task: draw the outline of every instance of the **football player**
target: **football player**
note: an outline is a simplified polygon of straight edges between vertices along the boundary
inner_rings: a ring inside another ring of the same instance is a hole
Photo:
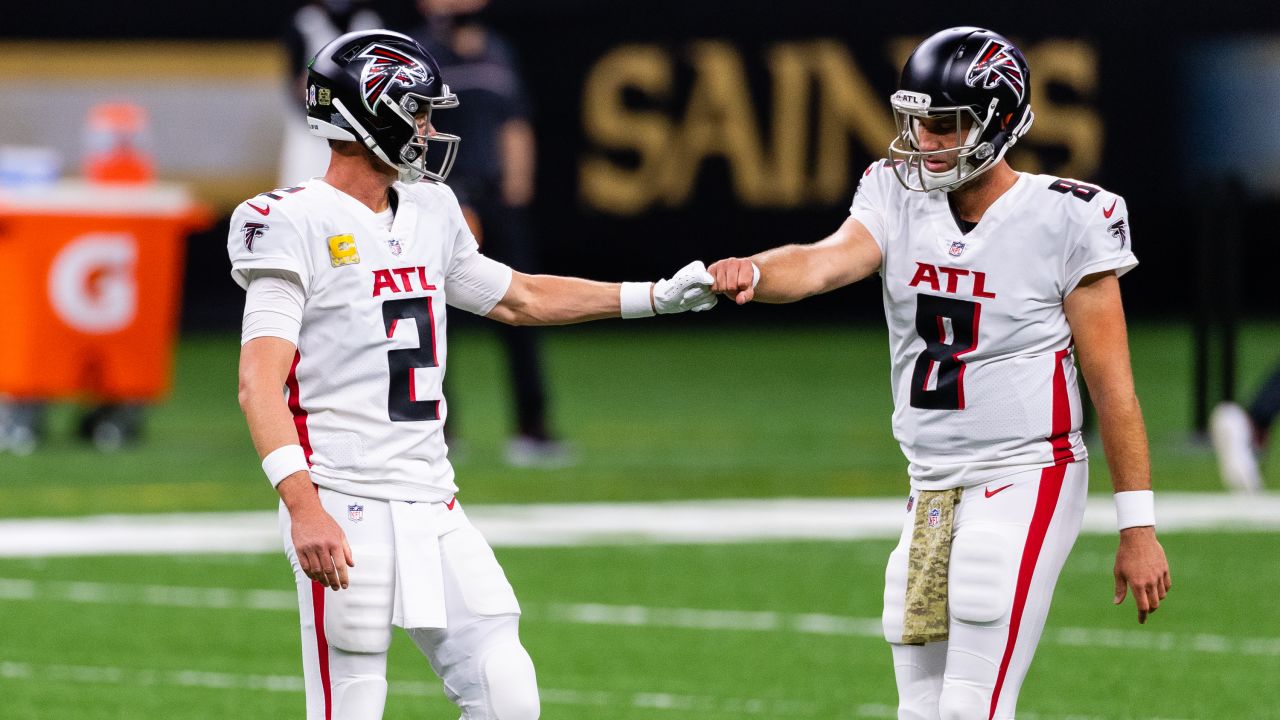
[[[1215,407],[1210,419],[1210,435],[1217,457],[1221,479],[1228,489],[1244,493],[1255,493],[1263,491],[1264,483],[1260,460],[1266,448],[1271,431],[1280,412],[1280,364],[1271,372],[1247,408],[1230,401],[1224,402]]]
[[[446,365],[446,305],[511,324],[544,325],[708,309],[716,302],[704,266],[695,262],[662,282],[609,284],[564,277],[523,274],[481,255],[452,191],[444,184],[460,139],[433,131],[432,113],[457,105],[434,60],[417,42],[397,33],[377,30],[344,34],[321,49],[309,68],[306,101],[310,131],[331,141],[331,160],[325,176],[256,196],[239,206],[232,217],[228,245],[233,277],[246,291],[240,370],[240,401],[264,471],[281,496],[279,525],[298,588],[308,719],[323,720],[381,718],[387,690],[386,659],[394,625],[405,629],[443,681],[446,694],[469,720],[533,720],[541,712],[533,664],[518,638],[519,605],[489,545],[469,522],[460,504],[442,432],[448,409],[440,388]]]
[[[1056,578],[1079,531],[1086,500],[1087,454],[1082,438],[1076,355],[1094,400],[1114,487],[1120,537],[1114,571],[1116,604],[1132,590],[1140,623],[1157,609],[1171,585],[1166,557],[1156,537],[1146,435],[1132,378],[1118,278],[1136,265],[1124,198],[1079,181],[1014,171],[1004,155],[1031,128],[1030,73],[1023,55],[1008,39],[988,30],[964,26],[938,32],[917,47],[904,66],[900,87],[890,98],[898,132],[885,159],[866,168],[847,219],[834,234],[814,244],[782,246],[747,259],[725,259],[710,266],[715,289],[738,301],[792,302],[879,274],[890,337],[894,432],[909,463],[910,495],[905,505],[901,538],[886,567],[883,624],[892,652],[899,695],[899,718],[915,720],[1013,718],[1018,694],[1043,628]]]

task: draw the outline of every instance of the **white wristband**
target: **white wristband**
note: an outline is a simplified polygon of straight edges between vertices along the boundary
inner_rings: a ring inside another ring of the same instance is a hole
[[[1118,529],[1122,530],[1130,527],[1147,526],[1155,526],[1154,501],[1154,493],[1149,489],[1139,491],[1126,491],[1114,493],[1114,498],[1116,509]]]
[[[651,298],[652,283],[646,282],[621,282],[620,296],[621,318],[628,319],[651,317],[655,314]]]
[[[758,285],[761,276],[761,272],[758,266],[753,262],[752,264],[753,272],[753,276],[752,287],[753,289]]]
[[[276,487],[286,478],[299,471],[305,471],[309,468],[304,451],[300,445],[295,444],[283,446],[269,453],[262,461],[262,468],[272,486]]]

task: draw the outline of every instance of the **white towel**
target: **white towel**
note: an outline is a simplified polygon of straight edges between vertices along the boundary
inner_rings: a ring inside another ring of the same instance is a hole
[[[404,628],[443,628],[447,625],[443,586],[443,576],[436,515],[443,506],[438,503],[391,501],[390,506],[396,553],[396,584],[392,620],[393,625]]]

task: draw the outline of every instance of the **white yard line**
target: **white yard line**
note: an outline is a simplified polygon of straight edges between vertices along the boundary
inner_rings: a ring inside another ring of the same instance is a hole
[[[528,621],[572,624],[686,629],[709,631],[783,632],[793,634],[883,639],[879,617],[864,618],[817,613],[785,613],[762,611],[657,607],[587,603],[554,603],[542,605],[524,603],[524,615]],[[290,590],[244,589],[209,587],[188,587],[78,581],[43,581],[0,577],[0,600],[204,609],[297,612],[297,596]],[[1181,633],[1050,626],[1041,642],[1067,646],[1101,647],[1141,651],[1157,650],[1191,654],[1280,657],[1280,638],[1256,637],[1234,637],[1208,633]]]
[[[131,669],[118,667],[47,664],[43,665],[0,660],[0,680],[31,681],[91,685],[117,685],[133,687],[164,687],[276,692],[303,694],[302,676],[214,672],[198,670],[171,670]],[[821,711],[815,704],[784,699],[738,698],[645,691],[633,693],[540,688],[541,701],[547,705],[603,707],[614,707],[706,713],[728,716],[795,717],[817,717]],[[443,690],[438,682],[390,680],[389,693],[395,696],[444,698]]]
[[[867,499],[787,499],[467,506],[468,515],[494,546],[566,546],[641,543],[718,543],[755,541],[889,539],[899,536],[904,499]],[[111,515],[74,518],[0,520],[0,557],[148,554],[257,553],[281,550],[275,511],[155,515]],[[1164,493],[1157,495],[1157,516],[1161,532],[1200,531],[1280,531],[1280,493],[1247,497],[1217,493]],[[1104,534],[1115,533],[1114,511],[1109,497],[1100,495],[1089,498],[1083,532]]]
[[[99,666],[36,664],[0,660],[0,681],[37,682],[83,685],[113,685],[144,688],[164,687],[295,693],[301,697],[303,686],[301,676],[213,672],[197,670],[160,670]],[[723,717],[804,718],[824,716],[823,709],[813,702],[779,698],[740,698],[655,691],[588,691],[540,687],[541,702],[545,705],[654,710],[653,717],[662,717],[664,712],[696,713],[700,717]],[[391,681],[388,686],[390,696],[441,697],[444,693],[438,683],[426,681]],[[840,718],[897,718],[896,708],[888,705],[867,703],[853,708]],[[1111,720],[1106,716],[1077,714],[1061,715],[1019,711],[1019,717],[1028,720]],[[1124,715],[1129,720],[1142,720],[1132,715]],[[1151,718],[1148,720],[1175,720],[1170,718]]]

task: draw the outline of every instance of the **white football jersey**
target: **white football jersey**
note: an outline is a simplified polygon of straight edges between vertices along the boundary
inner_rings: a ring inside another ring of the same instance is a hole
[[[484,316],[503,298],[511,279],[511,270],[481,256],[451,189],[439,183],[394,184],[399,203],[389,231],[370,208],[317,178],[295,187],[264,193],[241,204],[232,215],[228,243],[233,278],[246,288],[253,270],[282,270],[296,275],[305,295],[297,353],[284,391],[316,484],[347,494],[390,500],[446,501],[457,491],[443,436],[447,407],[441,390],[446,364],[446,303]]]
[[[1071,336],[1062,301],[1086,275],[1107,270],[1122,274],[1135,267],[1125,202],[1120,196],[1076,181],[1022,173],[1014,185],[991,205],[975,228],[964,235],[956,225],[945,192],[909,192],[897,181],[890,160],[874,162],[861,179],[850,213],[868,229],[884,255],[880,271],[891,348],[894,434],[907,458],[913,486],[927,490],[976,485],[1031,468],[1084,459],[1087,454],[1080,433],[1082,414]]]

